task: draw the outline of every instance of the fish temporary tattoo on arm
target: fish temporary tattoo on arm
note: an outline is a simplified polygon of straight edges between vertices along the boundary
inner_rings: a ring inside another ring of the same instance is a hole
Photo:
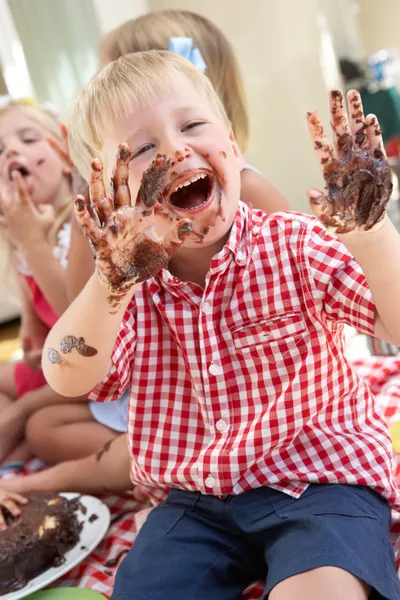
[[[80,355],[86,357],[90,357],[95,356],[98,352],[95,348],[85,344],[85,341],[83,337],[78,337],[71,335],[67,335],[62,339],[60,343],[60,347],[61,351],[65,354],[70,352],[74,347]]]
[[[53,364],[62,364],[62,358],[60,354],[54,349],[53,348],[49,348],[48,351],[48,358],[50,363]]]
[[[74,347],[80,355],[84,357],[91,357],[95,356],[99,352],[95,348],[86,344],[83,337],[77,337],[72,335],[68,335],[61,339],[60,345],[60,349],[63,354],[66,354],[71,352]],[[52,364],[57,364],[61,365],[65,362],[59,352],[53,348],[49,348],[47,353],[49,362]]]

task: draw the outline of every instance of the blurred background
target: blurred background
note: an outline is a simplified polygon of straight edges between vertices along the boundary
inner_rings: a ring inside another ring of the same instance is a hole
[[[373,106],[381,93],[392,97],[385,114],[392,111],[385,133],[387,142],[393,145],[393,163],[396,168],[400,120],[397,128],[396,97],[398,82],[398,51],[400,47],[400,0],[261,0],[69,0],[0,0],[0,94],[35,97],[41,101],[49,101],[58,106],[67,122],[76,92],[98,70],[98,48],[101,37],[126,20],[147,12],[173,8],[195,11],[214,21],[224,32],[232,43],[238,56],[247,94],[252,125],[251,147],[247,157],[249,162],[259,168],[288,199],[293,209],[309,212],[305,192],[308,187],[321,185],[321,178],[308,137],[304,117],[307,110],[318,109],[324,120],[328,122],[327,91],[333,87],[363,86]],[[0,323],[15,315],[15,309],[2,292],[0,300]]]

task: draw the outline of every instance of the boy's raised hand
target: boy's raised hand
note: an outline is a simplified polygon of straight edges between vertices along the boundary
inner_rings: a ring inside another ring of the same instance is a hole
[[[114,290],[118,292],[151,278],[167,266],[171,257],[177,248],[181,246],[190,234],[192,227],[190,219],[185,218],[173,223],[165,236],[159,237],[154,229],[154,215],[156,210],[161,207],[161,191],[170,165],[166,157],[158,155],[143,176],[140,189],[136,201],[132,201],[129,188],[129,165],[131,158],[131,150],[127,144],[121,144],[118,150],[112,182],[113,198],[107,197],[104,184],[103,165],[99,159],[94,159],[91,164],[90,201],[81,196],[76,197],[75,212],[77,220],[91,243],[99,276]]]
[[[358,230],[370,230],[384,217],[386,207],[392,191],[391,171],[386,156],[378,121],[375,115],[364,117],[360,95],[355,89],[347,93],[349,120],[346,114],[344,99],[340,90],[332,90],[330,94],[331,124],[333,131],[333,148],[328,141],[321,120],[316,112],[308,112],[307,122],[318,160],[321,166],[325,183],[324,193],[314,189],[308,192],[311,207],[316,215],[329,232],[343,234]]]

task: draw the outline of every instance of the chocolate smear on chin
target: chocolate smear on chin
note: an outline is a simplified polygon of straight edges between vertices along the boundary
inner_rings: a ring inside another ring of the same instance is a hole
[[[198,243],[202,243],[205,237],[209,232],[211,228],[215,226],[218,216],[224,223],[225,217],[223,210],[222,201],[222,191],[220,186],[215,182],[214,194],[217,194],[218,201],[213,203],[215,204],[208,209],[206,218],[204,214],[204,220],[201,216],[197,222],[195,216],[194,222],[193,235],[198,236]],[[196,228],[199,231],[195,231]]]

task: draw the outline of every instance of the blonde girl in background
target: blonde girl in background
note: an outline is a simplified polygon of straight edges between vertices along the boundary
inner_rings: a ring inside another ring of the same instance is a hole
[[[57,462],[71,456],[76,458],[88,454],[110,437],[110,430],[101,425],[96,428],[85,428],[80,438],[71,435],[69,424],[83,424],[92,419],[86,398],[65,398],[54,392],[47,384],[40,367],[40,360],[43,344],[48,332],[69,304],[66,283],[66,269],[69,251],[72,207],[71,172],[48,142],[49,135],[62,144],[60,122],[54,110],[30,100],[15,100],[4,97],[0,110],[0,223],[4,250],[9,249],[9,267],[16,276],[21,308],[21,323],[20,336],[25,358],[19,362],[0,364],[0,464],[26,459],[33,454],[51,462]],[[64,406],[56,406],[58,424],[64,429],[53,427],[54,423],[34,420],[43,407],[60,403]]]

